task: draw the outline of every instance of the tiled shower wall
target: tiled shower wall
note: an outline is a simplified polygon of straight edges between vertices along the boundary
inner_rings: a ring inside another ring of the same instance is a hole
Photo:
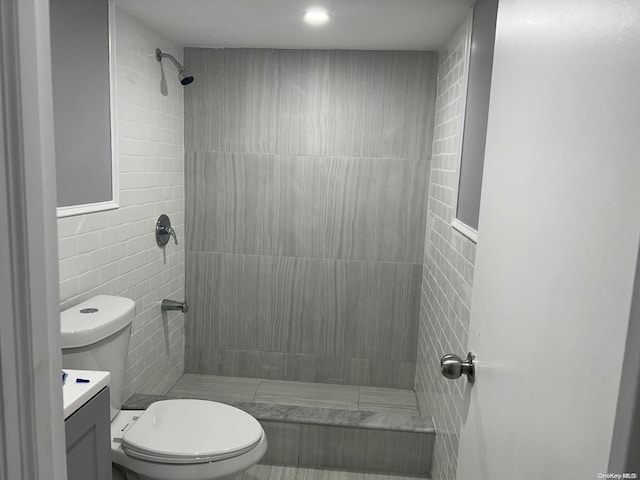
[[[466,356],[476,245],[450,226],[457,195],[457,173],[461,153],[460,149],[463,121],[470,27],[471,22],[467,20],[457,29],[439,55],[438,66],[438,80],[432,165],[431,170],[420,311],[416,389],[421,410],[433,415],[437,432],[432,473],[433,480],[454,480],[455,476],[464,389],[467,382],[446,380],[440,373],[439,359],[445,352]]]
[[[188,372],[251,377],[393,387],[413,387],[415,375],[420,291],[434,112],[436,55],[429,52],[394,52],[215,49],[185,49],[185,61],[198,79],[185,93],[187,272],[187,296],[191,307],[186,326],[186,368]]]
[[[61,305],[63,309],[99,294],[121,295],[136,300],[136,311],[128,354],[124,393],[125,399],[135,392],[164,393],[182,373],[184,362],[184,329],[182,316],[173,312],[168,315],[161,315],[160,302],[163,297],[182,299],[184,295],[184,259],[183,92],[172,65],[166,66],[167,95],[161,93],[161,69],[154,56],[155,47],[180,56],[180,47],[129,15],[117,9],[116,17],[117,137],[120,209],[65,218],[58,220],[59,241]],[[164,251],[156,246],[154,232],[156,219],[162,212],[169,215],[179,236],[180,245],[169,243]]]

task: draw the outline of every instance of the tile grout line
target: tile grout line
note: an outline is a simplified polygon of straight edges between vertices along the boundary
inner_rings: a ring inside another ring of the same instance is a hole
[[[266,381],[267,380],[260,379],[258,383],[258,385],[254,394],[253,400],[251,401],[256,402],[257,398],[258,398],[260,390],[262,386]]]
[[[187,247],[184,254],[202,254],[219,255],[236,256],[259,257],[264,257],[288,260],[311,260],[331,262],[344,262],[361,263],[399,265],[422,267],[424,263],[418,262],[369,259],[347,258],[337,258],[313,256],[280,255],[269,253],[244,253],[220,251],[204,250],[199,249],[195,250]]]

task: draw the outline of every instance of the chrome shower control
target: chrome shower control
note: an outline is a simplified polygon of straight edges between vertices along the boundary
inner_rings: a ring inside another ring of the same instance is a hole
[[[475,367],[474,363],[475,355],[469,351],[466,361],[462,361],[460,357],[454,354],[448,354],[443,356],[440,361],[441,367],[441,372],[446,378],[453,379],[459,378],[463,374],[467,376],[468,383],[474,383],[475,379]]]
[[[158,247],[164,247],[169,241],[170,237],[173,237],[174,241],[177,246],[178,242],[175,230],[171,227],[171,223],[169,217],[163,213],[158,219],[156,225],[156,239]]]

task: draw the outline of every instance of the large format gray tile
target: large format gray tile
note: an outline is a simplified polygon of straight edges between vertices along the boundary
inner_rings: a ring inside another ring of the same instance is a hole
[[[339,427],[328,429],[322,426],[312,425],[301,425],[299,460],[299,465],[305,467],[323,466],[327,468],[355,470],[363,470],[366,454],[366,433],[358,429],[346,427]]]
[[[285,380],[398,388],[412,388],[415,377],[415,362],[405,362],[322,355],[239,350],[202,347],[193,347],[187,344],[185,348],[185,371],[193,373]]]
[[[276,129],[275,122],[277,109],[275,92],[277,85],[277,66],[274,61],[274,55],[272,50],[226,49],[191,49],[185,49],[185,61],[199,81],[192,84],[193,88],[185,92],[185,148],[190,149],[199,149],[225,151],[247,151],[251,152],[274,151]]]
[[[296,474],[298,479],[305,480],[364,480],[364,473],[356,472],[334,470],[314,469],[309,469],[299,468]]]
[[[299,465],[308,467],[321,466],[328,468],[373,472],[418,475],[428,475],[430,471],[434,436],[415,433],[341,427],[328,428],[314,425],[301,425],[300,436]]]
[[[415,362],[419,300],[418,288],[422,265],[405,264],[204,253],[187,253],[187,299],[191,307],[186,324],[187,346],[326,355],[330,354],[390,361]]]
[[[358,410],[359,388],[354,386],[337,385],[282,381],[263,381],[258,388],[255,398],[255,402],[261,403],[320,407],[351,410]]]
[[[224,112],[221,111],[225,95],[224,86],[221,87],[221,82],[224,82],[223,51],[219,49],[184,49],[184,61],[190,68],[197,65],[198,82],[193,83],[194,91],[184,93],[184,123],[185,127],[184,136],[185,150],[191,150],[194,145],[201,144],[204,140],[199,138],[203,135],[207,135],[206,144],[223,147],[222,132],[222,123]]]
[[[371,156],[399,158],[430,158],[436,74],[435,53],[428,52],[307,51],[256,49],[228,49],[222,50],[186,48],[185,61],[198,79],[185,93],[185,145],[187,150],[225,151],[306,155]]]
[[[185,289],[186,300],[189,306],[189,311],[186,315],[185,328],[185,339],[186,345],[195,346],[217,347],[235,345],[236,341],[237,318],[240,313],[230,308],[225,309],[224,305],[234,305],[236,294],[233,281],[238,276],[228,274],[227,270],[235,268],[235,264],[227,266],[224,262],[225,258],[220,256],[212,257],[206,262],[196,265],[197,259],[190,254],[186,254],[186,261],[191,260],[191,264],[186,266]],[[221,309],[225,314],[217,314]],[[213,373],[211,372],[193,372],[197,373]]]
[[[364,480],[416,480],[420,478],[426,479],[431,477],[423,476],[406,476],[385,474],[375,473],[364,473]]]
[[[435,436],[416,433],[401,432],[393,431],[363,430],[366,438],[365,463],[368,471],[390,472],[399,474],[430,475]]]
[[[368,380],[360,385],[396,388],[412,388],[414,384],[416,364],[415,362],[402,362],[383,360],[372,360]]]
[[[329,111],[330,129],[328,137],[331,144],[340,155],[347,155],[350,151],[359,156],[373,156],[403,158],[426,158],[430,157],[435,93],[435,56],[417,54],[410,52],[336,51],[331,55],[331,103]]]
[[[416,396],[413,390],[404,390],[374,387],[360,387],[359,406],[360,410],[386,413],[400,413],[412,415],[419,415],[419,410]]]
[[[257,464],[252,467],[241,475],[236,478],[236,480],[276,480],[279,478],[273,474],[273,467],[270,465],[261,464]]]
[[[187,152],[185,172],[186,184],[186,226],[189,251],[273,255],[318,258],[332,258],[414,263],[422,263],[426,215],[429,162],[422,160],[403,160],[383,158],[335,158],[208,152]]]
[[[330,78],[331,52],[319,50],[275,50],[273,57],[277,65],[277,82],[276,99],[275,148],[272,152],[312,155],[325,155],[330,152],[331,143],[328,135],[330,126],[329,109],[333,87]]]
[[[298,465],[300,438],[300,425],[295,423],[275,422],[266,420],[259,420],[266,434],[269,444],[267,452],[260,463],[280,465]]]
[[[363,264],[345,271],[345,290],[348,296],[346,307],[345,322],[338,325],[337,354],[384,360],[415,361],[417,341],[416,319],[419,311],[419,285],[421,277],[422,266],[418,265],[410,267],[404,263],[375,263]]]
[[[275,221],[280,215],[274,200],[279,187],[276,176],[280,175],[267,155],[262,156],[253,154],[210,152],[193,152],[187,151],[185,155],[186,238],[188,251],[203,251],[253,254],[258,253],[270,254],[278,249],[278,241]]]
[[[221,348],[239,350],[341,356],[399,362],[415,362],[419,300],[418,288],[422,265],[259,256],[230,255],[207,253],[187,253],[187,299],[191,307],[185,327],[187,347]],[[189,371],[193,373],[225,373]],[[232,372],[227,375],[246,376]]]
[[[220,401],[249,402],[253,401],[260,383],[258,379],[204,375],[192,374],[186,373],[175,384],[170,391],[171,396],[176,396],[184,398],[188,397]]]
[[[296,353],[330,354],[335,352],[336,323],[344,312],[340,302],[345,301],[346,292],[336,292],[331,286],[339,265],[332,261],[269,257],[207,254],[187,254],[187,298],[192,307],[186,326],[187,345],[233,349]]]
[[[247,349],[262,350],[266,349],[266,328],[269,313],[270,287],[261,276],[263,269],[257,257],[245,257],[222,255],[189,254],[187,256],[186,293],[190,308],[185,325],[186,344],[195,347],[216,347],[235,348],[239,346]],[[202,371],[193,373],[214,373]]]
[[[237,480],[298,480],[302,479],[325,480],[414,480],[427,477],[405,476],[400,476],[387,474],[354,472],[335,470],[280,466],[262,465],[255,465]]]
[[[128,399],[123,402],[122,409],[125,410],[144,410],[148,408],[153,402],[165,400],[172,398],[168,395],[158,395],[135,393]]]

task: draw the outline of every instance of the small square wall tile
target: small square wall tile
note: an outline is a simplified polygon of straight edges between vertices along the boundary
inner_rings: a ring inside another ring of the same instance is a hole
[[[475,245],[452,228],[450,222],[456,196],[456,186],[463,120],[464,98],[463,84],[468,60],[467,44],[470,33],[469,22],[465,20],[453,34],[439,55],[434,142],[430,181],[430,196],[428,208],[422,287],[424,294],[420,306],[417,374],[415,383],[423,412],[432,415],[439,431],[434,456],[433,478],[440,480],[454,480],[458,444],[445,437],[441,432],[458,431],[461,422],[457,405],[461,405],[462,391],[444,380],[437,372],[439,355],[447,351],[465,351],[472,291]]]

